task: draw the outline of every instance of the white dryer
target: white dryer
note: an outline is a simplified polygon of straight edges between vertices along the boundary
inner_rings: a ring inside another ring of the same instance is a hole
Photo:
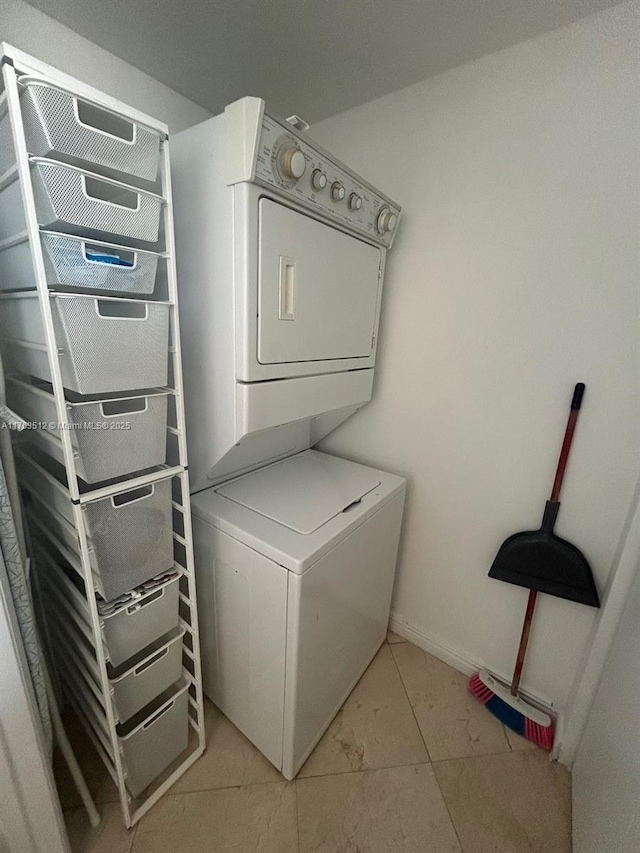
[[[292,780],[385,639],[406,484],[402,478],[311,450],[306,451],[198,494],[192,499],[194,543],[199,565],[198,579],[204,691],[286,777]]]
[[[189,460],[205,692],[289,779],[293,777],[384,640],[390,605],[405,489],[401,478],[308,449],[371,399],[386,250],[390,247],[401,209],[396,204],[284,120],[266,114],[262,100],[244,97],[217,116],[172,138],[173,185]]]
[[[312,446],[371,398],[386,248],[390,247],[401,208],[290,125],[265,114],[262,100],[246,97],[227,108],[224,113],[172,137],[171,150],[189,461],[192,486],[196,492],[238,473]]]

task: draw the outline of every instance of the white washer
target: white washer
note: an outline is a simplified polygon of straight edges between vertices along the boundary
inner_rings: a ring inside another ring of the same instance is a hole
[[[205,692],[288,780],[294,777],[383,642],[386,634],[406,485],[402,478],[319,452],[309,450],[198,494],[192,500],[194,543],[198,559],[198,582]]]

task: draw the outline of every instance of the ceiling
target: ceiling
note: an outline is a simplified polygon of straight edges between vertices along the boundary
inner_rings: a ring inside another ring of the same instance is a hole
[[[28,0],[36,8],[216,114],[228,103],[247,94],[262,96],[273,111],[285,116],[295,112],[314,122],[463,63],[553,29],[614,4],[619,0],[107,0]]]

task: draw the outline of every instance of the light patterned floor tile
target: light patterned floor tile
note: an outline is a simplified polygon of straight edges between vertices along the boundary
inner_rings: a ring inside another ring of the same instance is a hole
[[[194,765],[176,784],[172,789],[172,793],[179,793],[278,781],[282,782],[282,777],[276,769],[226,717],[207,699],[205,699],[205,723],[207,748],[204,754]]]
[[[299,777],[311,776],[419,763],[428,761],[428,755],[393,660],[389,646],[384,644],[300,772]]]
[[[503,752],[510,752],[511,748],[503,726],[467,690],[468,678],[410,643],[390,646],[406,689],[432,761]]]
[[[131,853],[215,853],[298,853],[295,795],[294,785],[283,782],[166,796],[140,821]]]
[[[418,765],[298,780],[297,785],[300,853],[419,853],[460,853],[461,849],[430,764]]]
[[[124,825],[119,804],[110,803],[97,806],[102,820],[97,828],[91,828],[84,808],[75,808],[64,813],[64,817],[72,853],[130,853],[135,834],[135,829],[127,830]]]
[[[571,817],[570,776],[565,767],[549,761],[548,755],[540,750],[507,753],[506,754],[440,762],[433,767],[465,853],[571,853]]]

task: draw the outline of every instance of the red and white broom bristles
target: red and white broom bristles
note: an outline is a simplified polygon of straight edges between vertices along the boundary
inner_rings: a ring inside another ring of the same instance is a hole
[[[508,688],[499,682],[486,671],[481,671],[470,679],[468,689],[499,721],[515,732],[538,746],[548,751],[552,749],[554,740],[554,732],[552,720],[546,713],[528,703],[518,695],[512,696]]]

